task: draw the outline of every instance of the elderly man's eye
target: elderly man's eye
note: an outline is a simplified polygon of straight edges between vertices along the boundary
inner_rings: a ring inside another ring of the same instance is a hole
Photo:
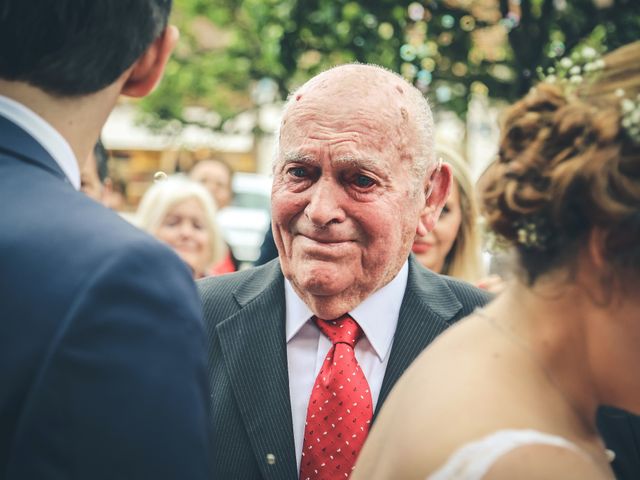
[[[306,175],[306,169],[302,167],[293,167],[288,170],[288,173],[293,176],[299,178],[304,178]]]
[[[357,175],[355,178],[354,182],[357,187],[362,188],[368,188],[374,185],[375,181],[369,177],[365,175]]]

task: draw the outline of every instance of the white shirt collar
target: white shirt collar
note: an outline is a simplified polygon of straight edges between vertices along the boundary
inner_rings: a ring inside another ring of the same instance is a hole
[[[80,189],[80,174],[78,162],[69,144],[63,136],[52,126],[41,117],[24,105],[8,97],[0,95],[0,114],[23,129],[39,143],[52,157],[60,167],[76,190]]]
[[[408,277],[408,261],[406,261],[396,276],[386,285],[371,295],[349,313],[358,322],[381,362],[385,359],[390,351],[398,320],[400,309],[406,288]],[[286,339],[288,343],[312,317],[313,313],[297,294],[287,279],[285,277],[286,325]]]

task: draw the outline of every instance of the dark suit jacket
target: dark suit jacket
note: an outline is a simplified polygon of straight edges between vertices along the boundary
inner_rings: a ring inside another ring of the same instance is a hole
[[[616,455],[615,459],[612,464],[617,480],[636,480],[640,479],[640,417],[612,407],[605,406],[600,408],[597,419],[598,421],[598,427],[608,448],[614,451]]]
[[[288,379],[285,327],[284,280],[277,258],[263,266],[233,274],[201,280],[198,284],[203,298],[205,321],[209,342],[209,365],[216,458],[214,468],[218,479],[251,479],[294,480],[298,478],[295,456]],[[376,413],[400,376],[421,351],[437,336],[457,320],[471,313],[476,306],[483,305],[488,299],[487,294],[465,283],[431,273],[420,266],[412,257],[409,263],[409,276],[390,356],[377,406]],[[275,463],[267,460],[275,457]]]
[[[51,156],[22,129],[0,116],[0,479],[202,479],[209,478],[210,425],[206,373],[206,354],[199,299],[187,268],[173,252],[76,190],[70,184]]]

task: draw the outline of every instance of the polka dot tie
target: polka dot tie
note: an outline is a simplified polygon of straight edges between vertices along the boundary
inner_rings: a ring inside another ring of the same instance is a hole
[[[332,480],[349,477],[368,433],[372,417],[372,401],[368,383],[355,358],[354,348],[363,333],[357,322],[346,315],[335,320],[325,321],[314,317],[314,322],[333,344],[327,355],[316,380],[310,397],[306,420],[300,474],[300,480]]]

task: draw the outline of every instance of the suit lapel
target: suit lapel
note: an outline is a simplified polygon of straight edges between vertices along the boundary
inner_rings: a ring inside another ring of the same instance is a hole
[[[414,259],[410,256],[407,286],[401,307],[397,326],[388,363],[376,408],[374,419],[391,390],[399,378],[413,361],[436,337],[450,326],[449,321],[461,310],[462,305],[454,294],[440,277],[418,266]]]
[[[217,327],[225,364],[228,370],[230,381],[258,464],[264,479],[297,479],[297,472],[289,391],[285,329],[284,285],[278,262],[274,264],[265,283],[253,281],[242,286],[233,294],[243,308]],[[274,455],[275,463],[267,463],[267,455]]]

